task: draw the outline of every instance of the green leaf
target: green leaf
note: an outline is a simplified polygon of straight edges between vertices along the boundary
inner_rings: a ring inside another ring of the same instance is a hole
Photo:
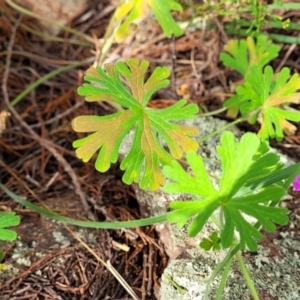
[[[13,212],[0,212],[0,240],[7,241],[12,241],[16,239],[17,237],[17,235],[15,231],[7,229],[4,229],[7,227],[20,225],[20,217],[18,216]]]
[[[142,0],[130,0],[123,3],[118,6],[115,13],[116,19],[120,25],[115,32],[115,38],[117,42],[121,42],[127,37],[131,34],[132,30],[131,24],[136,23],[138,23],[147,12],[143,10],[145,7]]]
[[[115,65],[107,63],[103,71],[100,67],[88,69],[85,79],[91,83],[85,83],[77,89],[79,94],[85,96],[87,101],[110,101],[122,106],[125,110],[106,116],[78,116],[72,122],[73,129],[78,132],[87,132],[92,133],[84,138],[75,141],[73,145],[76,149],[76,155],[85,162],[89,161],[96,152],[100,149],[95,165],[97,170],[101,172],[107,171],[112,163],[117,162],[120,145],[131,129],[135,128],[135,134],[131,149],[121,163],[121,169],[125,170],[123,181],[128,184],[139,182],[141,188],[155,190],[165,183],[165,179],[160,168],[160,164],[170,164],[174,158],[180,159],[184,152],[194,151],[198,149],[198,143],[191,138],[199,134],[198,128],[180,125],[173,122],[193,118],[198,111],[197,104],[187,104],[186,100],[182,99],[172,106],[161,110],[150,109],[146,106],[154,92],[169,84],[168,78],[170,71],[165,67],[157,67],[145,83],[144,78],[150,63],[144,60],[140,62],[136,59],[130,59],[125,62],[119,62]],[[160,135],[169,147],[170,153],[166,151],[159,139]],[[129,86],[130,90],[122,83],[121,75]]]
[[[183,31],[173,18],[170,12],[173,11],[182,11],[182,7],[177,1],[173,0],[163,0],[165,1],[157,0],[129,0],[118,6],[116,13],[116,17],[117,21],[121,24],[117,29],[115,33],[115,37],[117,42],[121,42],[128,36],[132,33],[132,24],[136,24],[140,22],[148,13],[151,8],[154,14],[162,28],[166,36],[170,38],[174,34],[175,36],[179,36],[183,34]]]
[[[240,107],[240,96],[239,96],[236,94],[233,95],[233,96],[226,100],[223,104],[224,107],[228,108],[227,115],[229,118],[233,119],[237,117],[239,113]]]
[[[220,58],[225,66],[230,67],[238,71],[242,75],[244,76],[249,73],[250,67],[254,65],[260,66],[261,68],[278,56],[280,48],[278,45],[273,44],[271,40],[269,40],[267,36],[263,35],[259,35],[255,43],[253,37],[247,37],[247,39],[239,40],[234,39],[229,41],[224,47],[225,52],[220,53]]]
[[[300,93],[295,92],[300,89],[300,78],[298,74],[294,74],[290,79],[290,72],[288,68],[283,68],[274,79],[272,67],[267,66],[262,73],[261,67],[255,66],[250,67],[250,73],[246,75],[246,81],[243,86],[237,87],[237,93],[240,97],[240,108],[243,116],[250,116],[253,123],[257,121],[261,122],[261,128],[258,134],[263,140],[270,138],[275,138],[279,141],[283,139],[283,133],[290,135],[295,134],[296,126],[295,126],[286,120],[297,122],[300,121],[300,111],[289,111],[284,109],[282,105],[287,105],[291,103],[300,103]]]
[[[237,40],[236,39],[230,40],[228,42],[224,47],[224,52],[220,53],[220,58],[224,65],[232,68],[239,72],[244,78],[250,71],[251,66],[255,65],[262,68],[273,59],[277,57],[279,53],[280,47],[277,45],[273,44],[271,40],[269,40],[267,36],[263,35],[259,35],[255,41],[253,37],[247,37],[247,39]],[[239,109],[240,111],[240,103],[241,99],[240,95],[235,95],[224,102],[224,107],[227,107],[228,109],[227,115],[232,118],[235,118],[238,114]],[[240,85],[244,81],[241,81]]]
[[[209,239],[203,238],[200,244],[200,247],[205,250],[208,251],[212,248],[213,244]]]
[[[18,216],[16,216],[15,212],[0,212],[0,228],[3,228],[11,226],[16,226],[20,224],[20,217]]]
[[[252,163],[254,163],[252,159],[257,152],[260,146],[260,141],[255,134],[251,133],[244,134],[241,139],[239,143],[236,143],[234,136],[231,132],[225,132],[221,137],[221,145],[217,147],[217,150],[222,162],[222,175],[220,183],[220,192],[224,193],[229,198],[237,192],[239,188],[243,185],[242,177],[250,168]]]
[[[150,6],[154,14],[162,28],[166,36],[169,38],[174,34],[176,36],[181,36],[183,33],[183,28],[182,30],[176,22],[175,22],[170,13],[171,10],[176,11],[182,11],[182,7],[177,1],[171,0],[163,0],[165,1],[157,0],[148,0]]]
[[[282,187],[286,190],[289,188],[292,182],[295,178],[300,172],[300,163],[298,163],[291,166],[276,171],[272,171],[272,173],[256,180],[253,182],[249,181],[240,189],[236,195],[237,197],[247,195],[248,193],[255,192],[255,191],[275,184]]]
[[[206,172],[202,156],[198,156],[196,152],[191,152],[187,154],[187,161],[193,172],[192,174],[185,171],[178,162],[174,161],[173,160],[172,165],[164,167],[164,173],[167,177],[173,181],[173,183],[168,183],[164,186],[164,190],[169,193],[182,193],[187,191],[191,194],[198,195],[202,197],[207,197],[212,196],[217,194],[217,191],[212,184],[210,180],[209,176]],[[171,204],[174,205],[174,202]]]
[[[284,195],[285,191],[283,188],[278,187],[270,187],[257,193],[243,197],[234,197],[224,205],[223,204],[225,221],[224,228],[225,228],[221,235],[222,246],[225,248],[231,246],[233,238],[233,227],[239,232],[242,250],[247,247],[252,251],[256,251],[257,247],[256,240],[262,237],[259,231],[255,228],[245,219],[244,215],[253,216],[267,231],[275,231],[275,226],[273,222],[283,225],[288,222],[287,209],[275,207],[269,207],[268,203],[274,199],[280,198]]]
[[[15,231],[6,229],[0,229],[0,240],[7,241],[12,241],[16,239],[17,237],[17,235]]]
[[[217,232],[213,232],[209,237],[207,240],[207,238],[203,238],[200,244],[200,247],[207,251],[211,250],[221,250],[220,239]]]
[[[179,201],[175,201],[170,203],[170,207],[174,209],[174,211],[170,212],[168,216],[168,221],[170,222],[177,223],[179,228],[183,227],[187,222],[191,218],[196,215],[196,218],[192,222],[189,228],[188,232],[190,236],[195,236],[201,231],[203,227],[206,223],[211,215],[219,206],[218,202],[216,201],[217,197],[208,197],[200,201],[197,200],[185,202]]]
[[[222,165],[222,174],[218,190],[213,186],[204,165],[202,158],[192,151],[186,155],[192,172],[186,173],[182,167],[176,162],[164,167],[164,174],[171,180],[163,187],[166,192],[194,194],[196,199],[189,201],[176,201],[169,204],[173,210],[168,216],[168,222],[176,222],[180,228],[193,218],[188,231],[190,236],[194,236],[200,232],[210,216],[218,210],[224,225],[221,229],[221,247],[228,248],[233,244],[235,237],[235,232],[239,232],[239,241],[242,249],[249,249],[254,252],[257,248],[257,242],[262,236],[252,221],[245,216],[250,216],[268,231],[275,231],[275,223],[282,225],[288,223],[287,209],[275,207],[274,206],[284,195],[288,186],[284,185],[284,180],[291,182],[291,177],[295,177],[296,171],[300,168],[300,164],[296,167],[279,170],[282,166],[278,155],[271,153],[267,144],[263,142],[254,133],[247,133],[243,135],[239,142],[236,142],[232,132],[224,132],[221,137],[221,144],[217,149]],[[208,247],[207,240],[204,246]]]

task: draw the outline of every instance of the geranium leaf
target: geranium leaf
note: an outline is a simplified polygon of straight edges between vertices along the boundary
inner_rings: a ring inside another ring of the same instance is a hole
[[[222,174],[219,185],[219,190],[215,189],[205,168],[202,158],[192,151],[187,154],[187,159],[192,171],[187,174],[179,163],[173,162],[171,166],[164,166],[164,174],[171,180],[163,188],[168,192],[193,194],[196,199],[189,201],[176,201],[169,204],[173,211],[168,215],[168,220],[182,227],[193,217],[188,231],[190,236],[195,236],[203,227],[211,215],[218,209],[224,224],[221,230],[221,244],[224,249],[231,246],[235,238],[235,232],[239,232],[239,241],[242,249],[249,249],[254,252],[257,248],[257,242],[262,236],[258,229],[254,226],[253,219],[267,230],[272,231],[276,229],[274,223],[286,224],[288,220],[286,209],[272,206],[280,200],[286,191],[283,187],[284,180],[290,181],[296,170],[292,172],[278,169],[282,168],[278,155],[272,153],[266,143],[261,141],[254,133],[245,133],[238,143],[231,132],[225,132],[221,137],[221,145],[217,148],[222,164]],[[247,216],[252,216],[251,222]],[[274,177],[272,173],[278,173]]]
[[[157,0],[148,0],[148,2],[153,11],[154,14],[161,26],[166,36],[170,38],[173,33],[175,36],[179,36],[183,34],[183,28],[182,30],[176,22],[175,22],[170,13],[171,10],[175,11],[179,11],[181,12],[183,10],[181,5],[176,1],[172,0],[163,0],[165,1]]]
[[[220,53],[220,58],[225,66],[230,67],[234,69],[240,73],[244,78],[250,71],[250,67],[254,65],[258,66],[262,69],[265,65],[278,56],[280,48],[278,45],[273,44],[271,40],[269,40],[267,36],[263,35],[259,35],[255,41],[253,37],[247,37],[247,39],[239,40],[234,39],[229,41],[224,47],[224,52]],[[228,108],[227,116],[234,118],[237,116],[240,108],[240,96],[236,94],[224,102],[224,107]],[[244,80],[239,81],[239,85],[243,84]]]
[[[214,188],[206,171],[202,157],[197,155],[194,151],[187,154],[187,161],[193,172],[193,174],[190,174],[185,171],[178,162],[174,161],[171,166],[164,166],[164,174],[174,182],[167,183],[164,187],[164,190],[169,193],[182,193],[187,191],[191,194],[197,195],[203,197],[208,197],[217,194],[217,190]],[[174,202],[171,204],[174,205]]]
[[[212,248],[214,250],[220,250],[220,239],[217,232],[213,232],[209,237],[207,240],[207,238],[203,238],[200,244],[200,247],[207,251],[208,251]]]
[[[88,132],[92,134],[74,142],[73,146],[77,148],[76,155],[85,162],[89,161],[96,152],[100,149],[96,162],[96,169],[101,172],[108,170],[111,164],[117,162],[120,144],[131,129],[135,128],[134,139],[130,150],[121,163],[121,169],[125,171],[123,181],[128,184],[139,182],[141,188],[155,190],[165,183],[165,179],[160,168],[160,164],[170,164],[174,158],[178,159],[182,157],[183,152],[194,151],[198,149],[198,144],[191,138],[199,134],[198,128],[179,125],[173,122],[188,119],[192,119],[198,111],[198,107],[194,104],[187,104],[187,100],[180,100],[173,106],[159,110],[151,109],[146,106],[152,95],[159,89],[169,84],[168,78],[170,71],[165,67],[157,67],[146,82],[144,78],[150,62],[130,59],[125,62],[119,62],[115,65],[111,64],[105,65],[104,70],[98,67],[89,69],[85,78],[91,83],[85,83],[78,89],[78,93],[86,97],[87,101],[110,101],[121,105],[124,110],[107,116],[78,116],[72,122],[73,129],[78,132]],[[164,139],[170,151],[166,151],[160,141],[159,136]],[[122,83],[121,75],[126,82],[130,90]]]
[[[13,212],[0,212],[0,240],[7,241],[12,241],[16,239],[17,237],[17,235],[15,231],[7,229],[5,228],[12,226],[16,226],[20,224],[20,217],[18,216]]]
[[[200,244],[200,247],[205,250],[208,251],[213,247],[213,242],[210,240],[206,238],[203,238]]]
[[[261,143],[255,134],[250,133],[243,135],[239,143],[236,143],[234,136],[231,132],[225,132],[221,137],[221,145],[217,147],[217,150],[222,162],[223,170],[221,179],[220,184],[220,192],[227,195],[234,195],[243,184],[242,177],[251,166],[254,163],[252,159],[257,152]]]
[[[239,40],[229,40],[227,44],[224,47],[224,52],[220,53],[220,58],[225,66],[230,67],[238,71],[241,75],[245,76],[249,72],[250,66],[257,65],[263,67],[273,59],[277,57],[280,49],[278,45],[273,44],[271,40],[269,40],[267,36],[263,35],[259,35],[255,41],[252,37],[247,37],[247,39]]]
[[[20,217],[18,216],[13,212],[0,212],[0,228],[4,228],[12,226],[16,226],[20,224]]]
[[[12,241],[16,239],[17,237],[17,235],[15,231],[6,229],[0,229],[0,240],[5,241]]]
[[[117,42],[121,42],[128,36],[132,33],[131,24],[137,24],[148,14],[151,9],[156,17],[166,36],[170,38],[174,34],[175,36],[179,36],[183,34],[183,31],[173,18],[170,12],[173,11],[182,11],[182,7],[177,1],[173,0],[129,0],[118,6],[116,13],[116,17],[117,21],[121,24],[117,29],[115,33],[115,37]]]
[[[252,119],[252,122],[260,121],[261,125],[261,128],[258,134],[263,140],[270,138],[275,138],[280,141],[283,137],[283,133],[290,135],[295,133],[296,127],[288,121],[300,122],[300,112],[296,111],[287,111],[283,106],[292,103],[300,103],[300,93],[295,92],[300,89],[300,78],[298,74],[294,74],[289,80],[290,72],[288,68],[283,68],[274,79],[272,67],[268,66],[265,68],[263,73],[259,66],[252,66],[250,69],[250,73],[246,75],[246,81],[243,86],[237,87],[237,93],[240,98],[240,108],[243,116],[251,115]],[[254,110],[255,114],[251,114]]]

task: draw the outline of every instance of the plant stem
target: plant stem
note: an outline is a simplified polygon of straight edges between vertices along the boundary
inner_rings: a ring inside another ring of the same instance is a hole
[[[289,44],[295,44],[300,45],[300,38],[297,36],[291,36],[273,33],[270,33],[269,36],[272,40],[277,42]],[[246,29],[237,29],[229,27],[225,27],[225,29],[226,33],[235,35],[248,36],[250,35]]]
[[[300,4],[298,3],[283,3],[279,4],[270,4],[265,6],[266,10],[269,11],[275,10],[277,9],[286,10],[290,10],[295,9],[295,10],[300,8]],[[243,8],[239,8],[237,11],[240,13],[247,12],[251,12],[252,10],[252,5],[249,5]]]
[[[228,109],[225,107],[223,107],[217,110],[205,113],[201,113],[197,115],[200,117],[203,117],[212,116],[220,113]]]
[[[221,281],[219,285],[219,287],[216,296],[216,300],[221,300],[221,297],[223,293],[226,283],[230,269],[232,261],[232,257],[227,263],[225,267],[224,272],[223,272]]]
[[[55,220],[69,224],[83,227],[105,229],[114,229],[131,228],[135,227],[153,225],[151,224],[166,222],[169,213],[152,217],[136,220],[125,221],[107,222],[84,221],[72,219],[58,214],[34,204],[19,196],[7,189],[4,185],[0,183],[0,188],[9,196],[17,202],[22,205],[32,210]]]
[[[232,259],[240,249],[240,245],[238,245],[228,252],[226,256],[223,260],[219,262],[213,271],[211,275],[207,281],[206,286],[205,294],[203,298],[203,300],[207,300],[209,299],[208,297],[211,289],[211,285],[216,276],[221,272],[221,271]]]
[[[213,221],[220,231],[221,231],[221,223],[213,213],[210,217],[211,220]]]
[[[251,293],[254,299],[255,300],[260,300],[256,290],[253,282],[247,269],[243,259],[240,253],[236,253],[236,256],[238,261],[240,265],[241,270],[247,283]]]
[[[216,135],[228,128],[233,126],[245,120],[245,118],[240,118],[222,127],[206,136],[202,139],[198,140],[199,145],[200,144],[205,141],[214,136],[215,135]]]
[[[106,29],[105,34],[103,39],[103,43],[100,55],[99,56],[95,62],[94,64],[94,68],[96,66],[102,66],[111,47],[114,41],[114,33],[119,26],[120,26],[120,22],[117,24],[115,24],[117,7],[113,15],[110,19],[109,23]]]
[[[247,27],[251,26],[252,22],[245,20],[232,20],[234,21],[224,23],[225,28],[234,28],[239,27],[239,28],[243,27]],[[270,28],[270,27],[274,29],[276,28],[278,29],[282,29],[282,23],[279,21],[268,21],[268,28]],[[287,29],[294,30],[300,30],[300,24],[298,24],[294,22],[290,22],[288,27],[287,28]],[[262,28],[267,29],[267,26],[262,26]]]

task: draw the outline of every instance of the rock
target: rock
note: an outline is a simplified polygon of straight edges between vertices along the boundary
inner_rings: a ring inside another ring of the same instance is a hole
[[[72,19],[85,9],[87,4],[87,0],[57,0],[59,1],[45,0],[38,1],[32,0],[16,0],[15,2],[19,5],[31,11],[38,15],[52,20],[64,25],[68,24]],[[44,27],[48,34],[57,35],[60,30],[58,27],[48,22],[43,21],[39,20]]]
[[[296,300],[300,299],[300,263],[299,256],[300,242],[292,239],[290,236],[283,239],[274,241],[280,246],[281,257],[268,257],[268,250],[260,246],[258,253],[253,256],[244,257],[246,262],[246,266],[255,284],[260,299],[265,300],[271,300],[275,299],[286,300]],[[171,261],[162,276],[160,296],[162,300],[168,299],[177,300],[202,300],[206,287],[206,281],[210,276],[215,267],[217,262],[221,260],[221,256],[217,261],[213,256],[213,252],[206,252],[199,256],[187,259],[178,259]],[[221,300],[231,300],[235,299],[248,300],[253,299],[250,294],[248,287],[237,262],[234,262],[227,281],[225,290],[222,296]],[[213,299],[214,296],[220,283],[220,276],[213,281],[211,293],[209,299]]]

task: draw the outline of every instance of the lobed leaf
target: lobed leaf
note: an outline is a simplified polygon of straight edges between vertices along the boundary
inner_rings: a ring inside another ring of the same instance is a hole
[[[249,74],[251,66],[255,65],[262,69],[265,65],[278,56],[280,48],[278,45],[273,44],[271,40],[269,40],[267,36],[263,35],[259,35],[255,41],[252,37],[247,37],[247,39],[239,40],[230,40],[224,47],[224,52],[220,53],[220,58],[225,66],[230,67],[234,69],[240,73],[244,77]],[[240,109],[240,104],[241,98],[239,95],[235,95],[228,99],[224,103],[224,107],[228,108],[227,116],[234,118],[237,116]],[[244,80],[239,82],[239,85],[243,84]],[[260,84],[259,80],[257,84]]]
[[[271,61],[273,59],[277,57],[280,49],[278,45],[273,44],[271,40],[269,40],[267,36],[263,35],[259,35],[256,40],[256,43],[252,37],[247,37],[247,39],[239,40],[229,40],[227,44],[224,47],[224,52],[220,53],[220,58],[225,66],[230,67],[238,71],[242,75],[244,76],[249,73],[250,67],[254,65],[260,66],[261,68]]]
[[[194,151],[198,150],[198,144],[191,138],[199,134],[198,128],[179,125],[172,122],[193,118],[198,111],[197,104],[187,104],[187,100],[181,100],[171,107],[159,110],[150,109],[146,106],[152,95],[159,89],[169,84],[168,78],[170,71],[165,67],[157,67],[145,82],[145,76],[150,62],[130,59],[125,62],[119,62],[115,65],[111,64],[105,65],[104,70],[98,67],[89,69],[85,78],[91,83],[85,83],[78,89],[78,93],[86,97],[87,101],[109,101],[121,105],[125,110],[106,116],[78,116],[72,122],[73,129],[77,132],[87,132],[91,134],[74,142],[73,146],[77,148],[76,155],[85,162],[89,161],[95,153],[99,151],[95,165],[97,170],[101,172],[107,171],[112,163],[117,161],[120,146],[125,137],[131,129],[135,129],[133,142],[130,150],[121,163],[121,169],[125,171],[123,177],[125,183],[139,182],[141,188],[155,190],[165,183],[165,178],[160,168],[160,164],[170,164],[174,158],[178,159],[182,157],[183,152]],[[159,137],[164,139],[169,149],[170,153],[162,146]],[[121,76],[126,81],[128,88],[122,83]]]
[[[127,37],[131,34],[132,30],[131,29],[131,24],[138,23],[142,18],[144,16],[148,13],[147,6],[144,5],[143,0],[129,0],[119,5],[116,10],[115,15],[117,20],[121,25],[117,29],[115,32],[115,38],[117,42],[121,42]]]
[[[0,228],[4,228],[12,226],[16,226],[19,225],[20,221],[20,217],[18,216],[13,212],[0,212]]]
[[[255,114],[252,114],[252,122],[260,121],[261,125],[261,128],[258,134],[263,140],[270,138],[275,138],[278,140],[282,140],[284,132],[289,135],[295,134],[296,127],[288,121],[300,122],[300,112],[296,111],[289,111],[284,109],[282,105],[287,105],[290,103],[300,103],[300,93],[295,92],[300,89],[300,78],[298,74],[294,74],[289,80],[290,72],[288,68],[283,68],[278,74],[274,82],[274,76],[272,67],[268,66],[264,69],[263,73],[259,66],[252,66],[250,69],[250,73],[246,75],[246,81],[243,86],[237,88],[237,93],[240,97],[240,108],[243,115],[248,116],[255,110]]]
[[[187,173],[178,162],[174,161],[173,160],[172,165],[164,167],[163,171],[167,178],[171,179],[172,182],[165,183],[164,190],[169,193],[187,193],[197,195],[203,197],[208,197],[214,195],[216,195],[217,191],[212,184],[208,175],[205,169],[204,163],[202,157],[197,155],[195,152],[189,152],[187,155],[187,161],[193,172],[193,174]],[[170,205],[174,206],[174,202]]]
[[[203,238],[200,244],[200,247],[207,251],[211,250],[209,249],[216,250],[220,250],[221,248],[220,243],[220,239],[217,232],[213,232],[209,237],[207,240],[207,238]]]
[[[101,149],[98,155],[95,166],[99,172],[106,172],[110,167],[111,163],[115,163],[118,158],[119,148],[122,141],[126,135],[134,125],[138,118],[135,116],[133,111],[129,110],[102,117],[94,116],[80,116],[75,118],[72,122],[73,131],[82,132],[95,132],[84,138],[77,140],[73,143],[73,147],[77,148],[76,152],[76,156],[84,162],[88,162],[97,151]]]
[[[15,231],[6,229],[0,229],[0,240],[5,241],[12,241],[16,239],[17,237],[17,233]]]
[[[220,193],[224,194],[229,198],[233,195],[240,189],[244,182],[241,179],[243,178],[245,180],[243,176],[247,173],[253,163],[254,163],[253,158],[257,152],[260,146],[260,140],[255,134],[251,133],[244,134],[241,139],[239,143],[235,142],[234,135],[230,132],[225,132],[221,137],[221,145],[217,147],[217,150],[222,162],[222,176],[220,182]]]
[[[282,167],[278,155],[271,153],[267,144],[263,142],[253,133],[247,133],[243,135],[239,142],[236,142],[232,132],[224,132],[221,137],[221,145],[217,148],[222,164],[222,174],[218,191],[212,184],[204,165],[202,157],[193,152],[187,153],[187,160],[192,172],[188,174],[178,162],[173,162],[171,166],[164,166],[164,173],[171,181],[164,186],[165,192],[182,193],[190,193],[200,198],[190,201],[174,201],[169,205],[173,210],[168,217],[168,221],[177,223],[180,228],[193,218],[188,230],[190,237],[198,234],[212,214],[219,208],[224,225],[221,229],[221,247],[228,248],[233,244],[235,237],[235,232],[238,232],[241,249],[249,249],[254,252],[257,248],[257,242],[262,236],[257,228],[246,216],[250,216],[267,230],[272,231],[276,228],[274,223],[286,224],[288,218],[286,209],[272,206],[282,198],[286,190],[281,182],[285,179],[290,180],[289,176],[294,176],[296,169],[292,172],[283,170],[277,171]]]
[[[153,12],[164,32],[167,37],[170,38],[173,33],[176,37],[182,35],[183,31],[173,18],[170,13],[170,11],[177,11],[181,12],[183,10],[182,7],[177,1],[173,0],[163,0],[165,1],[157,0],[148,0],[148,2]]]
[[[245,215],[251,216],[257,220],[267,231],[274,231],[276,227],[273,222],[281,225],[286,224],[288,220],[287,211],[286,209],[275,207],[269,207],[268,204],[271,200],[279,199],[284,196],[285,191],[284,189],[276,186],[272,186],[257,193],[248,195],[244,197],[234,197],[223,205],[225,221],[224,229],[225,227],[231,228],[233,226],[239,233],[241,242],[243,249],[247,246],[252,251],[256,251],[257,247],[256,240],[260,235],[259,231],[255,228],[250,229],[249,225],[251,226],[244,216]],[[229,233],[225,232],[221,235],[221,240],[222,246],[226,248],[233,240],[233,234],[230,228]],[[227,221],[228,225],[225,225]]]
[[[175,36],[179,36],[183,34],[183,31],[173,18],[170,12],[173,11],[182,11],[182,7],[177,1],[173,0],[163,0],[165,1],[157,0],[129,0],[118,6],[116,13],[116,17],[117,21],[122,24],[117,29],[115,33],[115,37],[117,42],[121,42],[128,36],[132,33],[132,24],[138,24],[148,13],[151,8],[153,12],[164,32],[166,36],[170,38],[174,34]]]
[[[16,232],[12,230],[6,229],[6,227],[15,226],[19,225],[20,223],[20,217],[18,216],[13,212],[0,212],[0,240],[5,241],[12,241],[16,239],[18,237],[17,236]],[[1,262],[1,258],[0,260]]]

